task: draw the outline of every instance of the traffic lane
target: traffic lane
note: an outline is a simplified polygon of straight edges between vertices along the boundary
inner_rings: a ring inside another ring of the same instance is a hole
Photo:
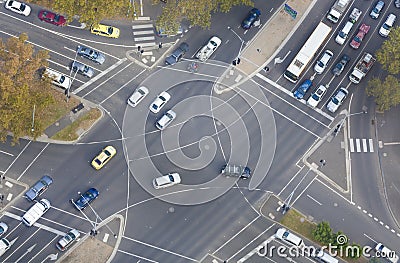
[[[399,238],[396,234],[391,232],[391,226],[386,227],[386,222],[381,222],[379,214],[370,214],[370,211],[366,211],[356,203],[352,205],[347,197],[340,193],[327,183],[323,183],[320,179],[316,179],[296,201],[294,207],[303,213],[312,217],[314,222],[328,221],[334,232],[341,231],[351,240],[361,245],[373,245],[374,241],[389,244],[400,244]],[[390,249],[398,250],[399,248],[395,245]]]
[[[1,158],[0,159],[0,173],[5,173],[17,159],[18,159],[20,154],[23,154],[25,148],[28,145],[29,141],[21,139],[20,139],[18,144],[13,145],[12,142],[13,137],[7,136],[5,142],[1,142],[0,145],[0,154]]]
[[[193,206],[181,206],[173,205],[155,200],[150,200],[129,209],[127,216],[129,222],[144,222],[141,224],[127,224],[125,234],[125,236],[180,254],[193,258],[199,259],[209,252],[210,247],[215,249],[220,246],[241,229],[252,221],[257,214],[248,204],[238,189],[232,189],[218,199],[205,204]],[[154,255],[144,248],[134,252],[142,256],[156,260],[160,260],[163,254],[158,253]],[[202,190],[195,190],[207,194],[207,189]],[[147,207],[152,207],[151,211]],[[120,249],[124,249],[121,244]],[[129,250],[130,244],[126,250]],[[203,234],[207,232],[207,236]]]

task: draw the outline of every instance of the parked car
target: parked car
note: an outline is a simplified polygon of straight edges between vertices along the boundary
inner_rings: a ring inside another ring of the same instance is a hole
[[[170,110],[168,110],[156,123],[156,127],[160,130],[164,130],[176,117],[176,113],[174,111]]]
[[[382,1],[378,1],[370,13],[371,18],[376,19],[378,18],[385,5],[386,4]]]
[[[293,94],[295,98],[300,99],[302,99],[310,88],[311,88],[312,85],[312,81],[310,79],[306,79],[294,92]]]
[[[66,24],[66,20],[64,17],[64,16],[54,13],[50,11],[45,10],[41,10],[38,15],[38,18],[43,22],[45,22],[59,26],[65,26]]]
[[[82,63],[77,61],[73,61],[71,65],[71,69],[75,72],[77,72],[86,77],[91,78],[94,74],[94,69]]]
[[[112,157],[114,157],[116,154],[116,150],[113,146],[109,145],[110,146],[107,146],[93,159],[91,163],[92,167],[96,169],[97,170],[101,169],[104,165],[110,161]]]
[[[45,68],[45,70],[43,73],[42,78],[50,78],[52,83],[53,84],[64,89],[69,89],[72,82],[72,79],[67,76],[66,75],[54,70],[49,68]]]
[[[340,87],[335,94],[331,99],[327,105],[327,109],[331,112],[333,113],[336,112],[339,107],[343,102],[347,96],[348,94],[348,90],[344,89],[346,88]]]
[[[26,16],[29,16],[31,12],[31,8],[30,6],[18,1],[12,0],[7,0],[5,4],[5,8],[16,13]]]
[[[159,37],[172,37],[174,36],[183,34],[184,30],[182,26],[179,26],[176,32],[166,32],[166,30],[162,27],[157,27],[156,25],[155,29],[156,35]]]
[[[155,113],[155,114],[159,112],[170,99],[171,97],[169,93],[165,91],[162,92],[162,93],[157,96],[157,97],[152,103],[149,108],[151,112]]]
[[[127,102],[130,106],[135,107],[148,95],[149,91],[146,87],[142,86],[138,88],[134,91],[134,92],[129,98]]]
[[[324,85],[320,85],[308,99],[307,102],[308,105],[312,107],[316,107],[322,99],[322,98],[325,94],[327,90],[327,89]]]
[[[180,183],[181,181],[180,175],[177,173],[172,173],[159,177],[155,178],[153,181],[153,185],[155,189],[157,189],[169,187]]]
[[[382,25],[379,30],[379,34],[384,37],[388,37],[389,34],[396,20],[396,15],[392,13],[390,14],[389,14],[386,20]]]
[[[111,26],[102,24],[98,24],[96,25],[92,25],[91,28],[91,33],[97,35],[103,36],[111,38],[118,38],[120,34],[120,30],[118,28]]]
[[[314,67],[315,72],[318,74],[322,74],[323,72],[327,66],[329,62],[333,56],[333,55],[332,51],[328,50],[325,50],[325,51],[318,61]]]
[[[394,4],[396,8],[400,8],[400,0],[395,0],[394,3]]]
[[[8,227],[6,223],[2,222],[0,222],[0,236],[1,236],[7,232],[8,231]]]
[[[239,177],[242,179],[247,179],[251,177],[251,169],[248,167],[240,165],[228,164],[227,164],[223,166],[220,173],[228,177]]]
[[[219,37],[215,36],[214,36],[210,38],[206,45],[201,48],[197,53],[195,56],[198,59],[202,61],[206,61],[207,59],[211,57],[211,56],[220,45],[221,45],[222,41]]]
[[[11,243],[5,238],[2,238],[0,241],[0,257],[11,247]]]
[[[396,255],[395,251],[391,250],[387,247],[382,244],[383,243],[378,243],[375,248],[375,249],[379,254],[380,258],[381,257],[387,258],[390,262],[395,263],[397,263],[399,259],[398,255]]]
[[[103,64],[105,61],[105,55],[88,47],[82,46],[78,46],[77,53],[80,56],[86,58],[95,62],[99,64]]]
[[[279,228],[276,233],[275,236],[277,238],[283,241],[292,246],[301,247],[305,246],[304,245],[304,243],[302,239],[296,235],[290,232],[284,228]]]
[[[370,26],[365,24],[362,24],[359,29],[359,30],[357,34],[350,43],[350,46],[355,49],[358,49],[360,47],[361,43],[363,40],[365,36],[369,31],[370,30]]]
[[[256,22],[257,21],[259,21],[259,17],[261,14],[260,10],[256,8],[252,8],[246,17],[242,22],[241,25],[243,29],[248,29],[252,27]]]
[[[168,65],[173,65],[180,61],[185,54],[185,53],[189,51],[189,45],[185,42],[184,42],[180,44],[179,47],[174,50],[172,54],[165,59],[165,63]]]
[[[80,232],[78,230],[74,229],[72,229],[63,237],[57,242],[56,246],[60,251],[64,251],[75,241],[77,241],[80,236]]]
[[[46,191],[51,184],[53,183],[53,179],[49,176],[48,175],[44,175],[41,179],[34,184],[25,194],[25,196],[29,201],[33,201],[34,200]]]
[[[97,199],[99,195],[99,191],[98,190],[94,188],[89,188],[85,193],[81,194],[80,195],[78,199],[74,202],[72,198],[71,201],[78,210],[83,210],[91,203],[96,199]]]
[[[341,57],[340,61],[335,65],[335,66],[332,70],[333,75],[338,76],[342,73],[345,67],[348,63],[350,61],[350,57],[345,54]]]

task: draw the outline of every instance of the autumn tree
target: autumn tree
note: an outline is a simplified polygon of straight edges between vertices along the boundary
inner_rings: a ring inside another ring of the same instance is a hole
[[[380,49],[376,53],[377,61],[381,64],[383,69],[387,71],[391,74],[395,75],[400,73],[400,27],[396,27],[391,30],[387,40],[383,42],[383,44]]]
[[[38,76],[38,69],[47,66],[48,52],[43,50],[38,51],[35,53],[32,45],[27,42],[28,38],[27,34],[21,34],[18,38],[12,37],[5,42],[0,38],[0,136],[0,140],[4,141],[8,133],[12,133],[15,143],[22,136],[29,135],[35,138],[44,132],[43,123],[39,116],[52,101],[49,91],[50,87],[50,82],[41,80]],[[33,107],[35,107],[36,117],[33,128],[32,125]]]
[[[388,75],[384,81],[382,81],[378,78],[374,78],[368,82],[366,91],[367,95],[375,97],[375,102],[379,111],[384,111],[388,110],[392,107],[398,105],[400,102],[400,84],[398,79],[392,75]]]
[[[253,0],[167,0],[162,12],[156,22],[157,26],[164,28],[167,34],[176,32],[182,20],[186,18],[192,26],[198,26],[204,29],[210,28],[211,24],[211,16],[213,13],[220,12],[226,13],[230,11],[233,6],[241,5],[254,6]],[[159,0],[153,0],[153,3],[166,2]]]

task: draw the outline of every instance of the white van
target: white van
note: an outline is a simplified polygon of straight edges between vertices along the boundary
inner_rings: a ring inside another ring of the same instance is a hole
[[[47,199],[43,199],[33,205],[23,216],[22,219],[23,223],[28,226],[32,226],[46,211],[48,211],[51,206],[49,201]]]
[[[354,24],[351,22],[349,20],[338,34],[335,40],[338,44],[343,45],[347,38]]]
[[[0,241],[0,256],[1,256],[9,249],[11,245],[9,241],[5,238],[2,238]]]
[[[338,259],[335,258],[328,253],[320,249],[319,249],[315,251],[315,252],[312,256],[317,259],[317,261],[324,263],[339,263]]]
[[[388,37],[389,34],[391,29],[393,26],[396,20],[396,15],[392,14],[389,14],[385,22],[381,27],[379,30],[379,34],[384,37]]]
[[[49,68],[46,68],[46,69],[43,75],[44,75],[52,79],[52,83],[62,88],[67,89],[70,87],[71,83],[71,79],[65,75],[61,73],[56,71]]]
[[[299,237],[291,233],[287,230],[284,228],[279,228],[276,233],[275,236],[277,238],[287,243],[292,246],[300,247],[300,248],[304,247],[304,243],[302,239]]]

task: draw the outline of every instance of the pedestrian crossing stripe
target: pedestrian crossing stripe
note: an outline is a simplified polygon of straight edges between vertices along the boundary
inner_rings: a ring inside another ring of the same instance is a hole
[[[364,139],[366,138],[361,139],[355,138],[357,139],[350,138],[349,141],[350,152],[355,152],[359,153],[363,152],[365,153],[370,152],[374,152],[374,150],[373,139]]]

